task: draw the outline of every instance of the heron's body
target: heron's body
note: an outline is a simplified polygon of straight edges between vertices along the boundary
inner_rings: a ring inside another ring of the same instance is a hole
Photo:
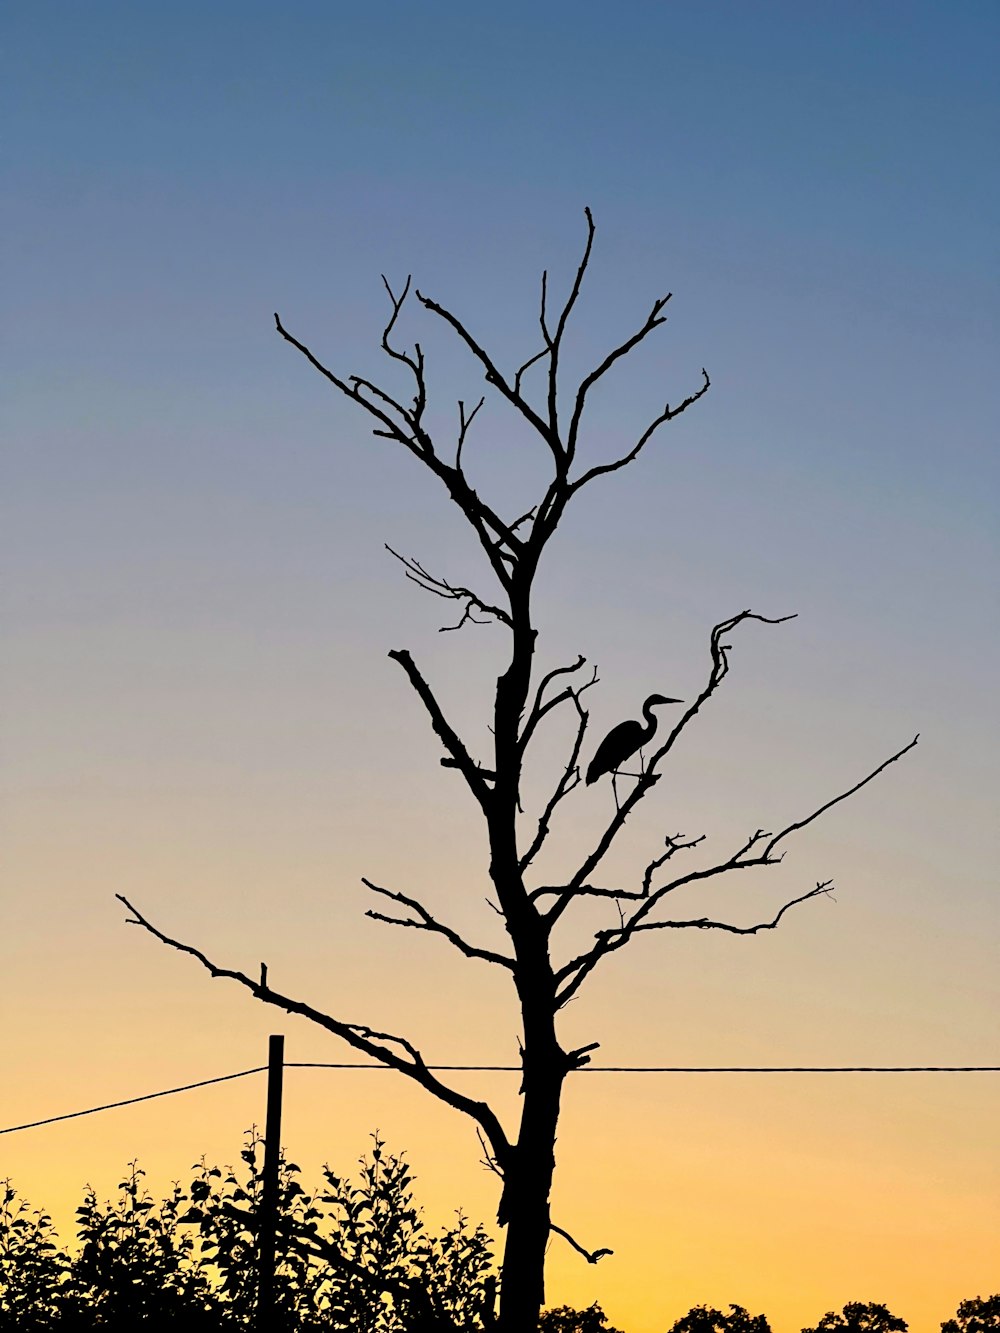
[[[655,694],[648,697],[643,706],[642,712],[647,724],[632,719],[622,722],[613,728],[601,742],[588,768],[586,779],[588,785],[595,783],[599,778],[609,772],[614,773],[643,746],[651,740],[657,726],[657,719],[651,709],[658,704],[683,702],[679,700]]]

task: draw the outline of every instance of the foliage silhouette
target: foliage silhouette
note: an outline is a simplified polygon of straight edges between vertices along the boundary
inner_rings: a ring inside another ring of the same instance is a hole
[[[801,1333],[907,1333],[908,1325],[905,1320],[892,1314],[884,1304],[852,1302],[845,1304],[841,1312],[827,1312],[814,1328],[803,1329]]]
[[[669,895],[684,886],[742,878],[745,870],[778,865],[792,836],[865,786],[916,745],[916,739],[816,807],[781,819],[776,832],[744,831],[685,873],[675,873],[674,864],[706,840],[667,833],[649,853],[645,870],[623,882],[603,868],[633,811],[653,790],[676,742],[709,703],[729,673],[733,636],[742,626],[780,624],[791,616],[765,616],[747,609],[720,620],[710,632],[704,684],[641,761],[625,797],[579,823],[586,839],[541,876],[535,864],[566,801],[584,794],[582,767],[589,717],[583,701],[598,675],[583,675],[587,660],[542,665],[534,616],[536,574],[568,508],[603,479],[635,463],[652,440],[702,399],[711,385],[704,369],[675,404],[665,403],[614,457],[591,463],[584,428],[591,391],[625,358],[665,323],[670,294],[655,298],[644,320],[575,385],[565,383],[565,336],[590,263],[596,228],[588,208],[586,244],[560,309],[553,304],[546,272],[542,278],[538,324],[541,347],[510,372],[501,368],[463,320],[417,289],[413,295],[424,313],[456,337],[504,410],[532,434],[546,471],[524,513],[505,517],[473,484],[466,469],[470,429],[484,404],[459,401],[457,429],[446,439],[429,422],[424,350],[416,341],[409,351],[396,341],[396,327],[411,292],[410,279],[398,293],[383,279],[391,309],[380,344],[403,388],[330,369],[275,316],[276,331],[336,390],[366,414],[374,436],[394,442],[432,475],[472,530],[473,548],[488,568],[493,585],[484,592],[433,573],[418,559],[390,550],[415,585],[462,610],[451,630],[492,621],[505,637],[480,736],[463,738],[449,719],[447,709],[406,648],[388,653],[408,679],[436,737],[432,759],[457,772],[484,831],[492,904],[504,920],[503,952],[460,932],[410,893],[363,880],[379,903],[366,914],[379,922],[439,936],[464,956],[508,971],[520,1024],[521,1104],[516,1126],[508,1128],[490,1103],[460,1091],[431,1067],[409,1038],[345,1020],[272,985],[265,966],[249,972],[221,965],[202,950],[163,931],[122,895],[130,920],[162,943],[192,957],[213,976],[233,980],[262,1002],[309,1019],[362,1053],[405,1076],[472,1122],[501,1184],[497,1221],[505,1230],[498,1333],[534,1333],[544,1299],[545,1254],[552,1233],[562,1236],[591,1264],[611,1251],[606,1247],[589,1250],[550,1217],[550,1203],[563,1092],[568,1075],[588,1064],[597,1040],[567,1050],[560,1038],[561,1013],[605,960],[647,931],[714,930],[747,937],[778,928],[787,911],[830,892],[829,879],[794,893],[772,917],[749,924],[663,916]],[[534,800],[524,776],[539,756],[540,742],[556,709],[571,723],[545,799]],[[602,924],[584,934],[584,948],[562,933],[568,922],[601,911]],[[476,757],[482,744],[491,751],[483,763]],[[529,394],[528,373],[542,382]]]
[[[119,1199],[101,1204],[89,1185],[77,1214],[78,1247],[74,1254],[60,1246],[48,1214],[33,1211],[7,1182],[0,1220],[0,1332],[101,1329],[119,1333],[137,1327],[174,1326],[198,1333],[253,1326],[256,1298],[255,1240],[262,1187],[262,1141],[252,1130],[241,1153],[240,1170],[197,1163],[187,1190],[175,1183],[167,1196],[157,1204],[144,1186],[142,1170],[133,1162],[121,1182]],[[348,1328],[363,1333],[475,1333],[492,1328],[496,1289],[491,1242],[482,1227],[472,1227],[460,1212],[451,1226],[434,1233],[427,1231],[412,1197],[413,1178],[404,1156],[387,1153],[379,1136],[353,1181],[325,1167],[323,1189],[310,1194],[302,1188],[296,1163],[282,1161],[279,1184],[280,1212],[276,1252],[276,1328],[300,1333]]]
[[[708,1306],[696,1306],[675,1322],[669,1333],[771,1333],[769,1322],[764,1314],[753,1316],[743,1307],[737,1304],[730,1304],[728,1314]]]
[[[623,1333],[607,1323],[607,1318],[599,1304],[595,1302],[592,1306],[582,1310],[564,1306],[545,1311],[541,1314],[538,1327],[540,1333]]]
[[[977,1297],[966,1300],[959,1304],[955,1317],[942,1322],[941,1333],[996,1333],[1000,1328],[1000,1292],[985,1298]]]

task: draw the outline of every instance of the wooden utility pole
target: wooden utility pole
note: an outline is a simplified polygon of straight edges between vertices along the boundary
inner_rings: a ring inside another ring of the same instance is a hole
[[[263,1178],[258,1229],[258,1292],[256,1322],[257,1333],[271,1333],[277,1326],[274,1297],[275,1251],[277,1224],[284,1054],[284,1035],[270,1035],[269,1040],[268,1081]]]

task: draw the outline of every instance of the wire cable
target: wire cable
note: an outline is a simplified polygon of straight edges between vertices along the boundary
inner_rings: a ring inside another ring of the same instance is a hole
[[[806,1074],[885,1073],[973,1073],[1000,1072],[1000,1066],[845,1066],[831,1067],[807,1066],[729,1067],[651,1066],[586,1066],[571,1073],[663,1073],[686,1074]],[[60,1122],[237,1079],[266,1071],[267,1065],[249,1069],[131,1098],[0,1129],[0,1135]],[[386,1071],[391,1067],[374,1062],[342,1063],[312,1062],[286,1062],[284,1068],[320,1068],[342,1070],[365,1070]],[[440,1072],[522,1072],[520,1066],[482,1065],[428,1065],[429,1070]]]
[[[262,1066],[185,1085],[78,1111],[63,1114],[7,1128],[0,1130],[0,1135],[93,1114],[112,1109],[191,1090],[217,1083],[233,1080],[264,1071],[268,1066]]]

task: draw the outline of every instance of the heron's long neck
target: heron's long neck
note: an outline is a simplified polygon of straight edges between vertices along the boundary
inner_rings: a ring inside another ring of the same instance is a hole
[[[646,726],[644,740],[646,743],[651,739],[656,729],[658,720],[652,711],[653,705],[646,703],[643,707],[643,715],[646,720]]]

